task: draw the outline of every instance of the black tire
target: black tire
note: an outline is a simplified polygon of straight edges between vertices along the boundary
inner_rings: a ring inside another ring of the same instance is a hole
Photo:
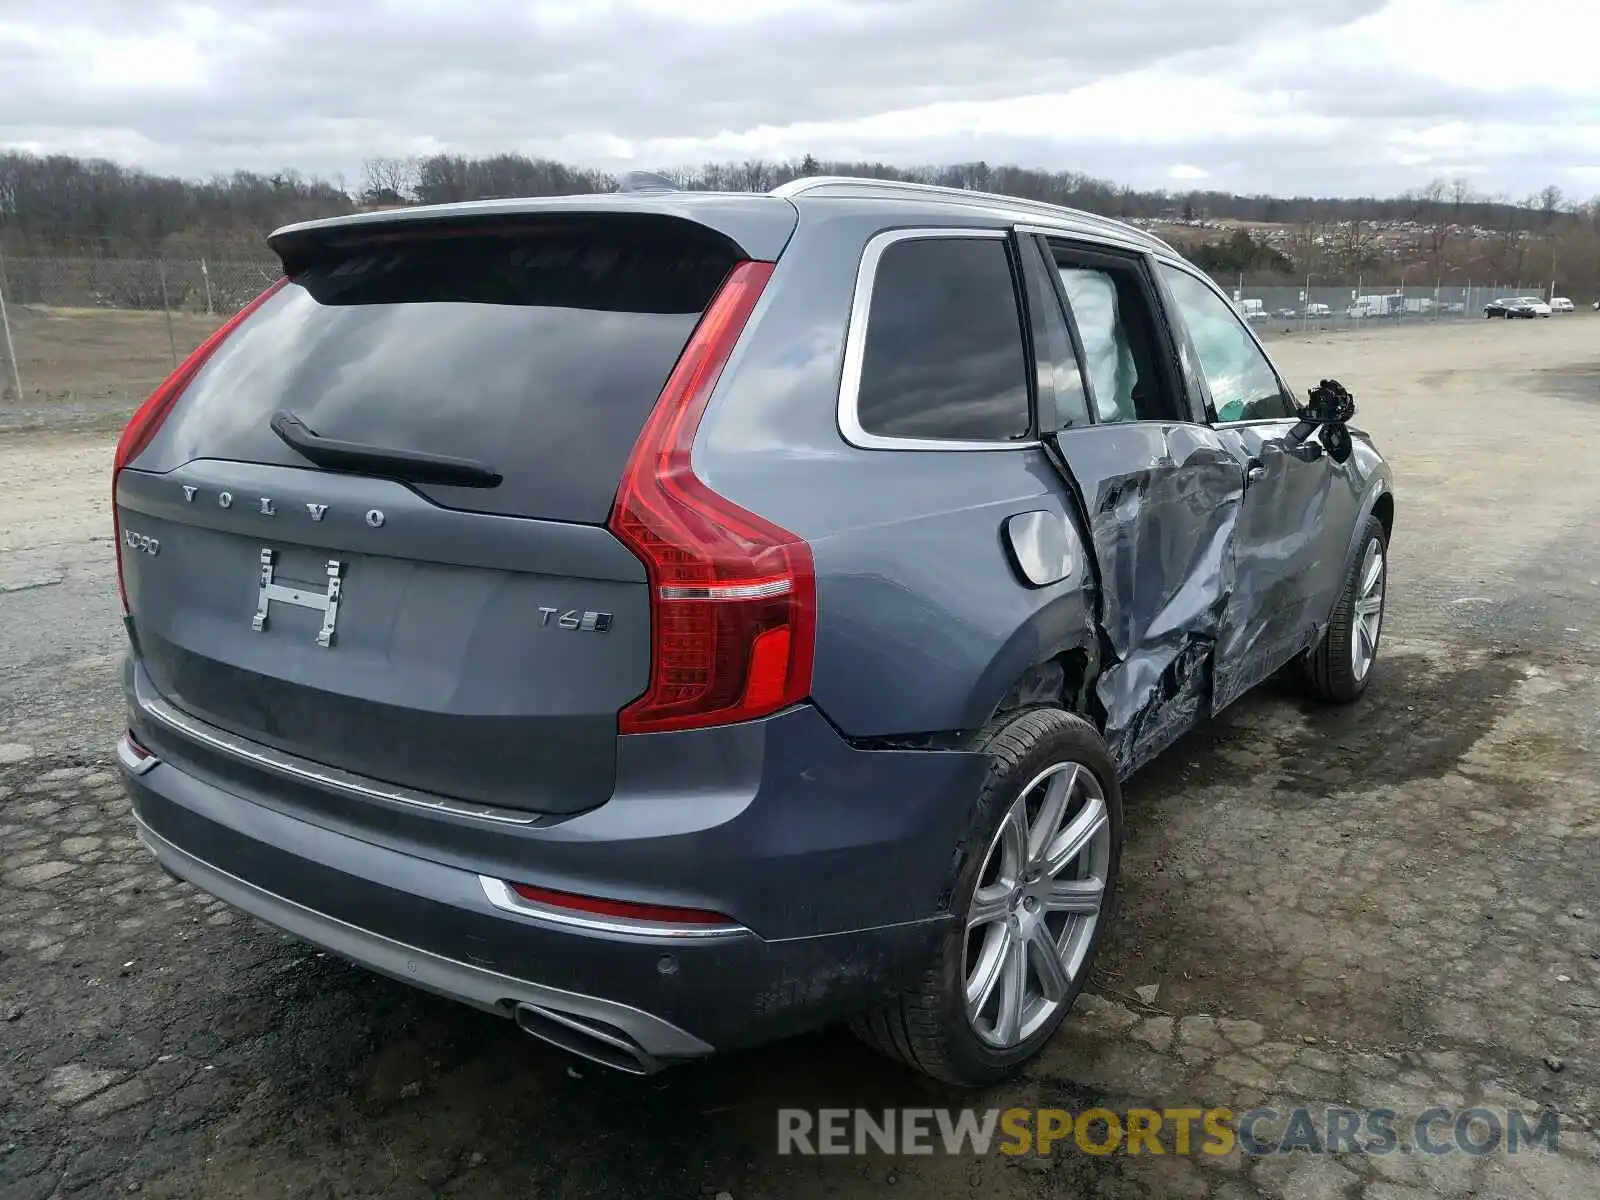
[[[1388,540],[1382,524],[1374,515],[1367,520],[1358,551],[1348,573],[1332,618],[1321,642],[1302,661],[1302,682],[1311,696],[1327,703],[1351,703],[1365,693],[1375,672],[1387,609],[1382,609],[1371,663],[1363,674],[1357,676],[1352,653],[1352,643],[1356,636],[1356,606],[1361,586],[1361,572],[1368,548],[1376,541],[1383,560],[1381,579],[1386,604],[1387,590]]]
[[[952,927],[935,959],[914,988],[853,1019],[851,1027],[858,1037],[881,1053],[935,1079],[961,1087],[989,1087],[1014,1075],[1042,1050],[1070,1010],[1090,973],[1114,905],[1123,834],[1122,807],[1114,765],[1101,737],[1090,724],[1077,716],[1055,708],[1036,708],[999,719],[985,731],[982,746],[993,762],[960,848],[950,909],[963,919]],[[1002,821],[1029,782],[1051,766],[1071,760],[1092,771],[1104,799],[1110,833],[1110,855],[1102,906],[1085,956],[1065,998],[1054,1015],[1024,1041],[1003,1052],[979,1039],[969,1023],[965,1008],[964,949],[967,938],[965,919],[989,848]]]

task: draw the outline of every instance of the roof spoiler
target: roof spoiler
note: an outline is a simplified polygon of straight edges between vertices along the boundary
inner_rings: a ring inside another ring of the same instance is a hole
[[[630,221],[645,226],[683,222],[728,241],[741,257],[756,261],[777,261],[798,223],[798,210],[785,199],[769,196],[686,192],[650,187],[626,193],[485,201],[374,211],[289,225],[272,232],[266,241],[291,276],[317,254],[382,238],[446,233],[466,234],[503,232],[561,220]]]

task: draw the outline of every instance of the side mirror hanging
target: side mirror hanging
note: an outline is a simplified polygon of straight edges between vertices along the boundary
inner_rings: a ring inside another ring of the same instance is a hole
[[[1348,459],[1352,450],[1352,442],[1346,424],[1355,413],[1354,397],[1338,381],[1325,379],[1308,392],[1308,404],[1298,410],[1299,421],[1284,437],[1285,452],[1304,461],[1315,461],[1325,451],[1334,462],[1343,463]],[[1320,444],[1307,441],[1312,434],[1321,430]]]
[[[1308,403],[1299,413],[1302,420],[1309,420],[1319,425],[1347,423],[1355,414],[1355,405],[1353,395],[1336,380],[1322,380],[1317,387],[1308,391]]]

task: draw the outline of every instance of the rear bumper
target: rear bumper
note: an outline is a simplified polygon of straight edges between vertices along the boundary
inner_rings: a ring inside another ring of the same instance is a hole
[[[589,1031],[623,1038],[645,1067],[770,1041],[845,1017],[914,981],[949,928],[939,893],[985,763],[963,754],[852,750],[813,712],[762,735],[755,794],[736,808],[710,790],[618,800],[591,814],[547,826],[471,828],[467,817],[375,808],[357,825],[348,807],[310,805],[282,780],[261,774],[222,774],[204,752],[188,758],[177,740],[148,741],[135,711],[136,733],[155,760],[118,752],[142,839],[166,870],[253,916],[369,969],[491,1012],[579,1022]],[[690,904],[728,913],[739,923],[710,937],[663,936],[624,929],[573,928],[508,906],[495,881],[526,882],[599,896]],[[797,804],[828,821],[821,829],[794,821]],[[839,790],[825,805],[810,798],[819,779]],[[630,810],[621,826],[597,820],[617,803]],[[429,842],[415,836],[422,822],[441,835]],[[795,769],[793,754],[807,754],[811,766]],[[822,729],[834,744],[812,743]]]
[[[158,834],[141,819],[136,819],[139,839],[168,873],[306,942],[321,947],[365,968],[423,989],[506,1017],[523,1005],[591,1020],[595,1025],[620,1031],[637,1049],[641,1066],[709,1054],[713,1047],[668,1022],[630,1006],[522,980],[386,938],[284,898],[215,867]]]

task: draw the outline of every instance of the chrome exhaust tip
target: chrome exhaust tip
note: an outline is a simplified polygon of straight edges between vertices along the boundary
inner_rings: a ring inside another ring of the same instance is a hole
[[[536,1038],[597,1064],[628,1074],[640,1076],[653,1074],[663,1069],[664,1065],[647,1052],[625,1033],[598,1021],[523,1002],[515,1005],[514,1020],[523,1031]]]

